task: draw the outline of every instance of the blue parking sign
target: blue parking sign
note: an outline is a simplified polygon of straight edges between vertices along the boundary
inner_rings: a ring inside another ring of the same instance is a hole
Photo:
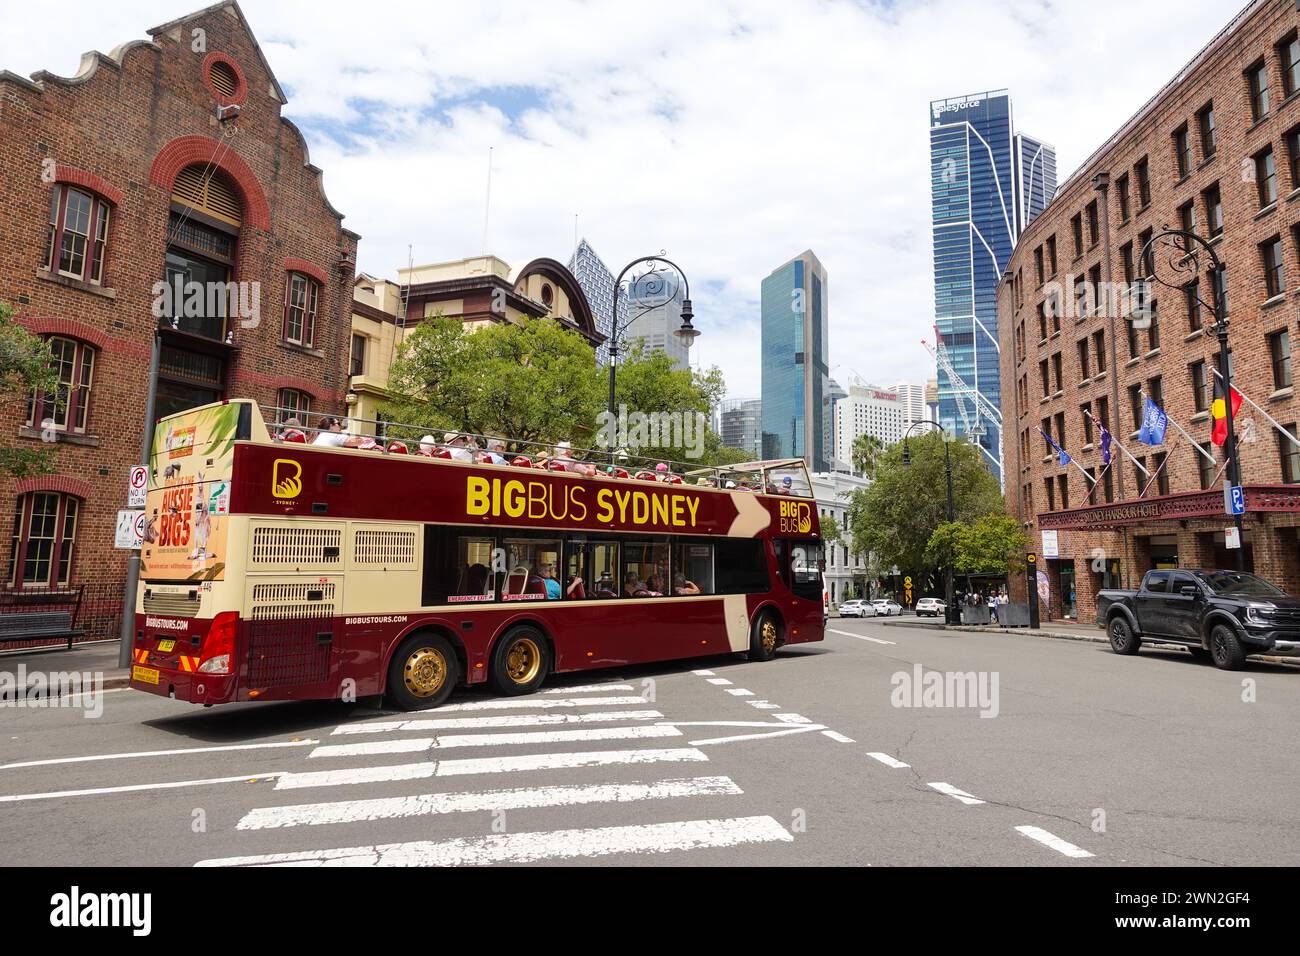
[[[1231,513],[1235,515],[1240,514],[1244,514],[1246,510],[1245,506],[1244,491],[1242,486],[1239,485],[1230,487],[1230,493]]]

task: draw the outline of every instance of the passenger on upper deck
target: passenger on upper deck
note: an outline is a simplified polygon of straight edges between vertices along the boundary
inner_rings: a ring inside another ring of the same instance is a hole
[[[326,416],[321,418],[319,425],[320,430],[311,444],[318,446],[337,447],[343,447],[348,438],[344,430],[344,423],[339,418],[332,416]]]
[[[498,438],[489,438],[486,442],[486,449],[479,454],[478,459],[480,463],[485,463],[499,465],[507,464],[507,460],[504,455],[505,451],[505,442]]]
[[[444,436],[443,446],[449,451],[453,460],[472,462],[475,458],[468,435],[461,432],[447,432]]]
[[[302,422],[295,416],[289,416],[283,423],[281,428],[274,437],[276,441],[302,443],[306,443],[306,435],[301,429]]]
[[[584,462],[577,461],[573,456],[571,443],[566,440],[557,444],[554,449],[554,459],[562,462],[566,471],[583,475],[589,477],[595,476],[596,472],[595,466]]]
[[[777,493],[783,495],[788,495],[792,494],[792,477],[787,475],[783,479]]]

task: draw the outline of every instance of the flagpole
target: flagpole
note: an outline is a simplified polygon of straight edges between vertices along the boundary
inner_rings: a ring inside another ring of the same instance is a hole
[[[1290,432],[1270,415],[1261,407],[1246,395],[1238,389],[1236,389],[1237,393],[1241,396],[1243,400],[1262,415],[1278,432],[1284,436],[1294,444],[1300,447],[1300,438]],[[1218,378],[1222,377],[1217,369],[1213,369],[1213,373]]]
[[[1167,417],[1168,424],[1173,426],[1176,431],[1191,443],[1198,453],[1217,466],[1217,462],[1214,456],[1205,451],[1196,440],[1181,427],[1174,419]],[[1143,398],[1148,398],[1145,392],[1140,392]]]
[[[1133,463],[1145,475],[1149,478],[1150,472],[1119,442],[1114,435],[1108,431],[1110,435],[1110,442],[1120,449]],[[1100,422],[1093,416],[1091,412],[1085,412],[1090,420],[1097,424],[1102,428],[1105,428],[1104,424]]]

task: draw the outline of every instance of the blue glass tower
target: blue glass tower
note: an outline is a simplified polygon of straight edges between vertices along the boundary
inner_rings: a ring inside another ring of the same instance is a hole
[[[1002,478],[999,350],[996,300],[998,284],[1021,230],[1051,201],[1056,189],[1055,150],[1042,142],[1014,133],[1010,98],[1004,90],[936,101],[930,104],[931,171],[936,324],[957,382],[942,365],[938,369],[940,422],[959,437],[969,436],[978,444],[995,476]]]
[[[761,442],[763,458],[803,457],[812,471],[829,471],[833,433],[828,424],[828,406],[831,401],[827,360],[828,335],[826,271],[810,249],[776,269],[761,284],[762,425]]]

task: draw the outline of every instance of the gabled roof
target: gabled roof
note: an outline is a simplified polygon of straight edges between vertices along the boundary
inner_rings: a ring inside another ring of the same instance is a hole
[[[222,1],[147,30],[151,38],[166,33],[177,27],[225,8],[230,8],[233,13],[248,34],[259,59],[269,78],[279,100],[282,104],[287,103],[287,98],[268,62],[242,10],[236,0],[222,0]]]

